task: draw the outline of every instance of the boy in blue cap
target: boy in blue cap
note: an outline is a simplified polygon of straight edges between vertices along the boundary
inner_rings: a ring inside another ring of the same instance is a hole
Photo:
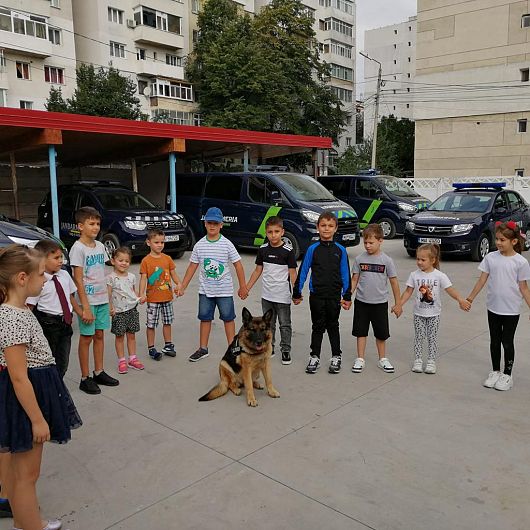
[[[238,294],[241,299],[245,299],[248,295],[241,258],[233,244],[220,233],[223,225],[223,215],[220,209],[216,207],[210,207],[204,216],[204,223],[206,230],[206,235],[195,244],[190,259],[190,263],[184,276],[179,294],[183,295],[197,269],[200,268],[199,277],[199,304],[198,317],[200,321],[200,339],[199,348],[189,357],[189,361],[196,362],[209,355],[208,344],[212,321],[214,317],[215,308],[218,307],[220,319],[224,322],[225,334],[229,345],[233,341],[235,334],[235,313],[233,295],[233,283],[229,263],[233,264],[238,279],[239,287]]]

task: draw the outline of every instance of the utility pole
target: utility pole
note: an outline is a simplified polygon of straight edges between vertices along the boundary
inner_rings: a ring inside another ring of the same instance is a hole
[[[377,63],[379,65],[378,72],[378,77],[376,94],[375,99],[374,126],[373,124],[373,135],[372,156],[371,169],[376,169],[377,140],[379,109],[380,100],[380,96],[382,81],[382,64],[377,60],[372,58],[363,52],[359,52],[359,54],[367,59]]]

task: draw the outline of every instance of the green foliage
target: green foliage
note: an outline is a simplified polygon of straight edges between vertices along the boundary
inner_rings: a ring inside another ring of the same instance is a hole
[[[189,57],[186,72],[198,93],[200,110],[205,124],[213,126],[299,134],[331,136],[336,139],[344,122],[344,114],[340,108],[340,102],[323,82],[329,73],[328,66],[320,61],[317,44],[312,26],[313,22],[300,0],[274,0],[253,19],[246,14],[240,14],[231,0],[208,0],[198,17],[200,36],[196,47]]]
[[[140,102],[135,95],[137,89],[135,83],[127,77],[121,75],[117,69],[111,67],[107,69],[101,68],[96,70],[93,65],[82,64],[76,71],[77,87],[72,97],[64,101],[61,91],[52,87],[46,105],[47,110],[61,112],[128,119],[133,120],[146,119],[145,115],[141,113]]]
[[[359,171],[368,169],[371,167],[372,145],[372,139],[366,139],[364,143],[348,147],[341,156],[337,159],[337,163],[336,165],[338,174],[354,175],[359,173]]]

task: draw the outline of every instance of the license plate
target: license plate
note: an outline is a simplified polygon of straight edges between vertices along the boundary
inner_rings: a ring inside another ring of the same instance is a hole
[[[441,238],[435,238],[421,237],[417,239],[419,243],[428,243],[441,244],[442,242]]]
[[[345,234],[342,236],[342,240],[345,241],[354,241],[356,238],[356,234]]]
[[[168,242],[172,242],[179,241],[180,237],[179,235],[168,235],[165,237],[165,241]]]

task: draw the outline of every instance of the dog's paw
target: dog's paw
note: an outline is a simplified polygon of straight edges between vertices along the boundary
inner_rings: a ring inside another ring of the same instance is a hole
[[[231,386],[230,389],[234,395],[239,396],[241,393],[241,388],[240,388],[237,386]]]
[[[262,383],[256,380],[253,380],[253,387],[256,389],[263,389],[264,387]]]
[[[254,407],[258,406],[258,403],[256,399],[254,398],[250,398],[252,399],[248,399],[247,402],[248,406]]]
[[[280,397],[280,393],[275,389],[273,388],[269,390],[268,391],[268,395],[273,398],[278,398]]]

